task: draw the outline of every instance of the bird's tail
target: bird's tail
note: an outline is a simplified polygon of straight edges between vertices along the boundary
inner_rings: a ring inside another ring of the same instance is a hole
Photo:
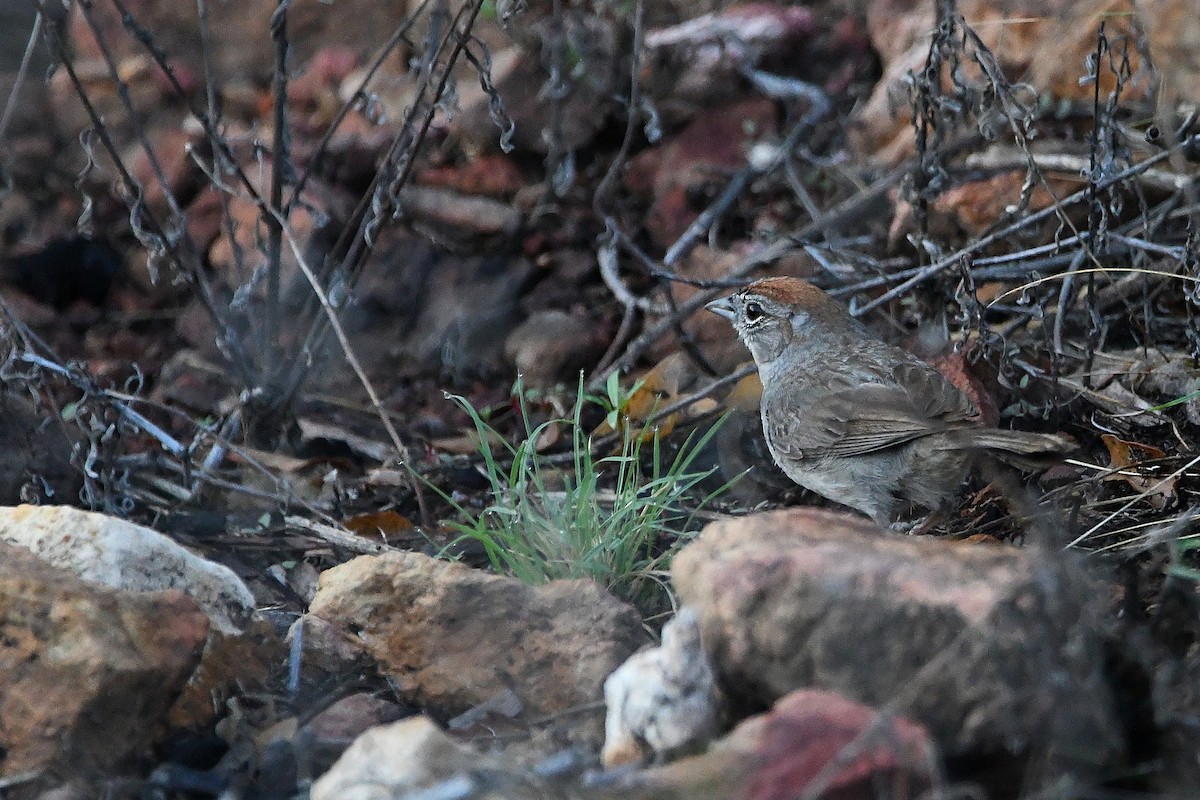
[[[987,452],[1001,461],[1024,470],[1042,469],[1052,465],[1079,448],[1077,442],[1065,435],[983,428],[974,428],[963,432],[963,445]]]

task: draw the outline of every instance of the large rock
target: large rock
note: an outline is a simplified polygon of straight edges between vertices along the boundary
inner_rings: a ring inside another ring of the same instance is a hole
[[[587,580],[556,581],[537,587],[408,551],[361,557],[324,572],[309,612],[357,633],[379,664],[408,698],[441,714],[461,714],[510,690],[518,696],[529,719],[599,702],[605,677],[646,642],[637,612]],[[598,743],[602,719],[598,709],[580,735]]]
[[[206,617],[193,600],[176,591],[132,594],[85,583],[64,570],[47,565],[23,548],[0,542],[0,773],[8,778],[28,772],[38,776],[32,783],[19,785],[30,797],[42,788],[78,777],[109,775],[149,753],[170,706],[199,662],[209,628]]]
[[[172,589],[184,592],[196,601],[209,616],[215,629],[226,634],[239,634],[255,607],[254,597],[239,577],[228,568],[197,556],[158,532],[123,520],[66,506],[22,506],[0,508],[0,541],[26,548],[48,563],[72,572],[83,580],[135,592],[149,592]]]
[[[673,560],[672,578],[680,599],[699,613],[704,641],[725,689],[757,702],[770,702],[800,687],[819,687],[877,707],[887,707],[925,724],[949,753],[1022,752],[1065,755],[1087,764],[1103,763],[1121,748],[1112,699],[1103,676],[1102,634],[1096,621],[1097,592],[1071,562],[1053,553],[890,534],[857,517],[808,509],[793,509],[713,522]]]

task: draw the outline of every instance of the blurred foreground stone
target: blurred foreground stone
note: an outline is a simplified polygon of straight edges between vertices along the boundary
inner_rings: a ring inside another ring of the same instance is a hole
[[[611,766],[647,760],[649,756],[668,757],[686,748],[703,746],[717,732],[721,717],[721,697],[711,668],[702,649],[698,622],[692,609],[685,608],[663,628],[661,646],[638,652],[609,676],[604,685],[607,710],[605,747],[602,752],[603,764]]]
[[[43,563],[26,549],[0,542],[0,781],[15,779],[5,798],[33,797],[41,790],[73,779],[115,774],[149,756],[170,707],[197,666],[209,629],[209,622],[194,600],[177,591],[130,593],[86,583],[65,570]]]
[[[602,712],[585,708],[601,700],[604,678],[646,641],[637,612],[589,580],[562,580],[537,587],[408,551],[358,558],[324,572],[309,612],[358,635],[379,665],[408,699],[446,715],[462,714],[506,694],[514,694],[521,707],[519,719],[532,719],[577,709],[587,711],[565,717],[568,738],[599,748]]]
[[[725,800],[730,797],[751,800],[782,800],[786,798],[809,798],[813,800],[914,800],[930,788],[937,773],[934,745],[922,727],[902,717],[885,714],[829,692],[802,690],[783,697],[769,712],[746,720],[706,752],[659,768],[613,775],[609,781],[598,781],[603,797],[663,800]]]
[[[798,508],[714,522],[674,560],[671,576],[681,601],[697,610],[707,651],[715,663],[722,687],[751,703],[771,702],[798,688],[816,687],[913,718],[927,727],[947,754],[1033,754],[1087,767],[1108,763],[1122,748],[1113,701],[1103,675],[1104,657],[1096,590],[1072,562],[1054,553],[1001,546],[964,544],[881,532],[868,521],[842,514]]]

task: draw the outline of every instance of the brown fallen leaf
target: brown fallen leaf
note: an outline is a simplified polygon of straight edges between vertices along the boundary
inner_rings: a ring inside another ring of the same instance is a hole
[[[393,510],[383,510],[360,514],[349,518],[343,521],[344,527],[357,534],[373,538],[377,538],[381,536],[386,540],[391,537],[409,532],[415,527],[414,523],[406,517]]]
[[[1164,477],[1149,473],[1146,468],[1138,466],[1140,462],[1147,459],[1161,459],[1167,455],[1164,451],[1154,446],[1124,440],[1112,434],[1102,434],[1101,439],[1109,451],[1111,473],[1104,477],[1105,481],[1124,481],[1138,493],[1146,495],[1148,501],[1155,509],[1162,509],[1174,498],[1176,478],[1172,476]]]

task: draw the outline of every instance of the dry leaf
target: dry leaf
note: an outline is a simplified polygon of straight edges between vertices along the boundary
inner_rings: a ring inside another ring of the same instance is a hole
[[[1176,477],[1164,478],[1151,474],[1139,467],[1139,462],[1145,459],[1159,459],[1165,457],[1165,452],[1154,446],[1123,440],[1111,434],[1103,434],[1101,438],[1109,452],[1110,460],[1110,467],[1114,472],[1104,477],[1104,481],[1123,480],[1140,494],[1144,494],[1155,509],[1163,509],[1175,495]]]
[[[384,510],[356,515],[343,521],[344,527],[357,534],[373,540],[387,541],[401,535],[411,532],[415,527],[414,523],[406,517],[392,510]]]

